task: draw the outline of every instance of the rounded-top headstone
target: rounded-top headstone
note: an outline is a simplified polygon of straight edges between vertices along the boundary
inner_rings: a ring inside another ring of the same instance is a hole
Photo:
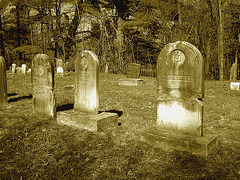
[[[7,85],[6,72],[6,63],[3,57],[1,55],[0,58],[0,105],[3,105],[8,103]]]
[[[76,59],[75,64],[75,92],[74,109],[76,109],[84,113],[91,114],[98,114],[99,102],[99,63],[98,58],[95,53],[91,51],[85,50],[85,51],[81,53],[79,52]]]
[[[44,116],[53,117],[56,115],[56,106],[55,102],[54,85],[54,71],[53,66],[50,59],[47,55],[43,54],[39,54],[34,57],[34,58],[32,62],[32,79],[33,93],[34,113],[36,115]]]
[[[162,49],[157,62],[157,76],[158,98],[157,120],[157,124],[171,129],[175,129],[192,134],[202,135],[202,99],[204,95],[203,78],[203,60],[202,56],[200,52],[196,47],[189,43],[183,41],[179,41],[167,45]]]

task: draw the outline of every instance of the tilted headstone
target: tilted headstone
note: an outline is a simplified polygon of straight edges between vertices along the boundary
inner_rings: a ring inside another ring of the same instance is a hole
[[[7,85],[6,72],[6,63],[3,57],[1,55],[0,58],[0,105],[3,105],[8,103]]]
[[[129,63],[127,66],[126,72],[127,78],[139,78],[140,76],[140,71],[141,65],[136,63]]]
[[[33,92],[34,114],[37,115],[50,117],[54,117],[56,114],[55,94],[54,93],[54,70],[51,62],[49,57],[47,55],[43,54],[37,54],[32,61],[32,80]]]
[[[27,71],[27,73],[31,73],[31,69],[30,67]]]
[[[16,72],[16,64],[12,64],[12,73],[15,74]]]
[[[201,54],[199,50],[194,46],[189,43],[181,41],[169,44],[164,47],[161,52],[157,62],[157,85],[158,89],[157,106],[157,124],[165,128],[169,129],[178,130],[193,135],[202,136],[203,107],[202,99],[204,95],[203,78],[203,59]]]
[[[97,56],[91,51],[86,50],[83,52],[78,54],[75,63],[75,92],[74,109],[90,114],[98,114],[99,100],[99,69],[99,62]]]
[[[22,64],[21,68],[21,72],[24,74],[26,74],[26,64]]]

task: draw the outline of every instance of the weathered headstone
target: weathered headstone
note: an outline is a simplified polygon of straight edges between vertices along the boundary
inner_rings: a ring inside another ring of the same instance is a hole
[[[65,124],[77,128],[83,129],[87,129],[91,131],[100,131],[102,132],[108,129],[111,129],[117,125],[117,119],[118,115],[115,113],[111,113],[105,112],[98,114],[99,102],[99,62],[97,56],[91,51],[87,51],[81,52],[83,53],[78,53],[75,63],[75,86],[74,91],[75,89],[74,109],[72,110],[62,111],[57,113],[57,119],[58,123]]]
[[[127,78],[121,79],[119,81],[119,85],[126,86],[137,86],[141,84],[143,84],[143,80],[138,77],[140,77],[140,73],[141,65],[136,63],[129,63],[126,68],[126,74]]]
[[[84,52],[78,55],[76,60],[75,63],[75,95],[74,108],[80,110],[80,111],[92,114],[96,114],[98,113],[99,101],[99,64],[97,56],[92,52],[90,51],[84,51]]]
[[[36,115],[50,117],[54,117],[56,114],[55,93],[54,95],[54,73],[52,64],[49,57],[47,55],[43,54],[37,54],[32,61],[32,80],[33,92],[34,114]]]
[[[7,85],[6,72],[6,63],[3,57],[1,55],[0,58],[0,106],[1,106],[8,103]]]
[[[201,54],[197,48],[190,44],[186,42],[182,42],[178,41],[178,42],[166,45],[161,52],[157,62],[157,85],[158,89],[157,110],[157,124],[170,129],[173,129],[199,136],[202,136],[202,124],[203,106],[202,99],[204,95],[203,82],[203,59]]]
[[[57,75],[63,76],[64,71],[63,70],[63,63],[62,59],[57,59],[56,61]]]
[[[127,78],[139,78],[140,76],[140,71],[141,65],[136,63],[129,63],[127,66],[126,70],[126,74]]]
[[[203,135],[203,105],[202,98],[204,97],[203,64],[203,59],[201,53],[196,47],[189,43],[181,41],[177,41],[177,42],[166,45],[162,50],[157,61],[157,116],[156,127],[151,128],[144,130],[141,136],[142,140],[148,143],[154,144],[154,146],[159,146],[168,150],[186,150],[199,155],[207,156],[212,149],[216,147],[217,139],[214,135]]]
[[[16,72],[16,64],[12,64],[12,73],[15,74]]]
[[[21,68],[21,72],[24,74],[26,74],[26,64],[22,64]]]

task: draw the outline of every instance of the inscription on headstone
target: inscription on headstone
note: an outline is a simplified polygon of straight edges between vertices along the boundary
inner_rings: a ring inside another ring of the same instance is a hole
[[[34,113],[36,115],[51,117],[54,117],[56,114],[55,93],[54,95],[54,74],[53,67],[51,63],[50,59],[47,55],[43,54],[39,54],[34,57],[34,58],[32,62],[32,79],[33,93]]]
[[[141,65],[136,63],[129,63],[127,66],[126,72],[127,78],[139,78],[140,76],[140,71]]]
[[[75,75],[76,73],[75,82],[75,94],[74,109],[76,109],[89,114],[98,114],[99,100],[99,94],[98,90],[99,82],[99,62],[97,56],[92,51],[88,51],[86,50],[83,52],[78,54],[75,63]]]
[[[1,106],[8,103],[7,85],[6,72],[6,63],[3,57],[1,55],[0,58],[0,106]]]
[[[202,118],[203,112],[202,99],[204,94],[203,83],[203,59],[201,54],[197,48],[189,43],[181,41],[169,44],[164,47],[161,52],[157,62],[157,85],[158,89],[157,110],[157,124],[164,127],[168,129],[178,130],[186,133],[195,135],[202,136]]]

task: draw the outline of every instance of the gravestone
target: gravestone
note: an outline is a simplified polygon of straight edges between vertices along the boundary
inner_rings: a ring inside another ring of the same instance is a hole
[[[63,70],[63,63],[62,59],[57,59],[56,61],[57,75],[63,76],[64,71]]]
[[[240,82],[231,82],[230,85],[230,90],[239,91],[240,91]]]
[[[58,123],[67,125],[82,129],[87,129],[91,131],[104,131],[107,129],[111,129],[117,125],[117,117],[118,117],[116,113],[109,113],[105,112],[98,114],[99,102],[99,62],[97,56],[91,51],[86,50],[83,52],[78,54],[75,63],[75,88],[74,109],[60,112],[57,113],[57,119]]]
[[[84,112],[92,114],[98,114],[99,100],[99,64],[97,56],[92,52],[90,51],[84,51],[79,57],[79,54],[75,62],[75,93],[74,108],[79,110],[82,112]]]
[[[167,45],[161,52],[157,62],[157,85],[158,89],[157,110],[157,124],[170,129],[173,129],[199,136],[202,136],[202,124],[203,106],[202,99],[204,95],[203,82],[203,59],[201,54],[198,49],[189,43],[183,42],[178,41],[178,42]]]
[[[0,106],[1,106],[8,103],[7,85],[6,72],[6,63],[3,57],[1,55],[0,58]]]
[[[127,65],[126,74],[127,78],[139,78],[140,76],[140,71],[141,65],[136,63],[130,63]]]
[[[21,68],[21,72],[24,74],[26,74],[26,64],[22,64]]]
[[[33,94],[34,114],[36,115],[50,117],[54,117],[56,114],[55,93],[54,95],[54,75],[53,66],[48,56],[44,54],[37,54],[32,61],[32,78]]]
[[[128,65],[127,63],[126,72],[126,76],[127,78],[122,79],[119,81],[119,85],[126,86],[137,86],[141,84],[143,84],[143,80],[141,79],[140,78],[140,73],[141,65],[136,63],[129,63]]]
[[[12,73],[15,74],[16,72],[16,64],[12,64]]]
[[[198,154],[207,155],[211,149],[215,147],[216,143],[216,136],[203,136],[203,104],[202,99],[204,95],[203,66],[203,59],[201,53],[196,47],[189,43],[181,41],[177,41],[177,42],[166,45],[162,50],[157,61],[157,119],[156,124],[157,130],[151,130],[150,134],[155,133],[155,136],[149,136],[150,140],[157,139],[161,142],[167,140],[168,145],[172,143],[172,145],[177,147],[180,146]],[[149,135],[149,133],[145,134]]]

